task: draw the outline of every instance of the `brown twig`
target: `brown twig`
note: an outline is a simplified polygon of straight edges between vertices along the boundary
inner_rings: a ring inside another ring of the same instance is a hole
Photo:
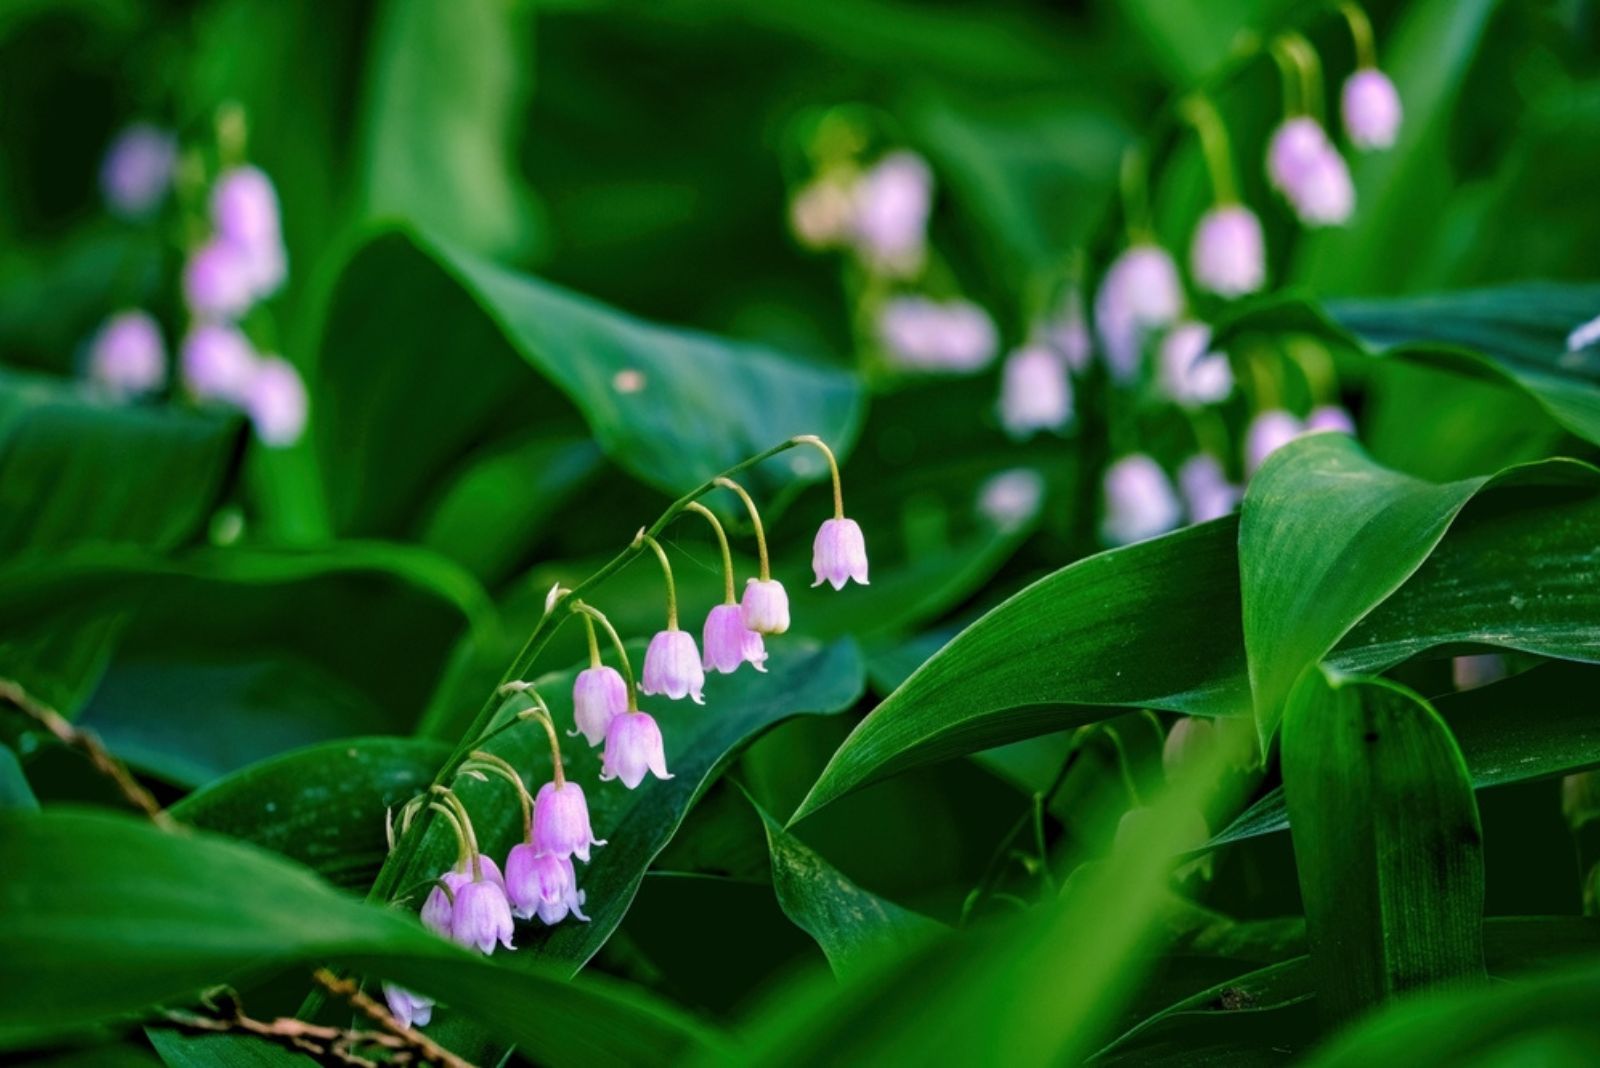
[[[352,1006],[385,1029],[392,1035],[414,1047],[427,1061],[443,1065],[447,1068],[475,1068],[471,1063],[442,1047],[420,1031],[403,1025],[381,1004],[363,992],[355,982],[336,976],[326,968],[320,968],[313,972],[313,979],[331,993],[348,1001]]]
[[[0,679],[0,698],[40,724],[64,745],[82,751],[97,770],[112,780],[129,803],[140,810],[153,822],[164,829],[171,830],[176,825],[149,791],[139,783],[123,764],[111,755],[93,733],[75,726],[58,712],[34,698],[20,684],[8,679]]]
[[[231,1012],[210,1017],[190,1013],[168,1012],[164,1019],[178,1027],[205,1032],[244,1032],[335,1063],[374,1068],[380,1063],[361,1056],[355,1049],[363,1045],[383,1048],[385,1065],[408,1065],[418,1060],[453,1068],[475,1068],[469,1062],[447,1050],[417,1030],[401,1025],[381,1004],[365,994],[351,981],[339,978],[323,967],[311,973],[317,984],[343,999],[381,1027],[384,1031],[355,1031],[312,1024],[295,1018],[280,1018],[265,1022],[245,1015],[236,998],[230,998]],[[93,733],[75,726],[61,714],[28,694],[24,687],[12,680],[0,678],[0,698],[43,726],[64,745],[82,751],[97,771],[110,778],[127,800],[162,830],[173,831],[179,826],[120,760],[111,755]]]

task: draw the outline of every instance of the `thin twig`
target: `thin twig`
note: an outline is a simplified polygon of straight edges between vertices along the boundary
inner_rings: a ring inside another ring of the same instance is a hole
[[[176,824],[146,788],[138,782],[123,764],[111,755],[93,733],[75,726],[58,712],[34,698],[16,681],[0,678],[0,698],[40,724],[63,744],[83,752],[97,770],[112,780],[127,801],[163,829],[172,830]]]
[[[313,974],[313,980],[336,996],[346,999],[351,1005],[395,1036],[413,1046],[427,1060],[452,1068],[475,1068],[471,1063],[440,1046],[420,1031],[403,1025],[382,1005],[361,991],[358,985],[351,980],[341,979],[325,968],[319,968]]]

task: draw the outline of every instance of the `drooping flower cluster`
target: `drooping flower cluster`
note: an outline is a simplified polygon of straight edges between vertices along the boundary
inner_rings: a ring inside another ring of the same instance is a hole
[[[638,708],[638,694],[704,703],[705,672],[733,673],[746,664],[765,672],[765,638],[786,633],[791,622],[787,594],[781,582],[772,577],[762,517],[748,492],[729,477],[719,477],[706,486],[732,490],[747,510],[758,549],[759,573],[747,580],[741,600],[736,595],[735,571],[728,536],[716,514],[694,498],[667,515],[699,514],[711,525],[723,563],[724,597],[707,615],[699,649],[692,634],[679,628],[676,589],[669,555],[651,531],[641,531],[630,548],[634,554],[649,549],[660,563],[666,593],[668,625],[649,642],[641,678],[636,683],[625,644],[605,614],[558,585],[550,591],[541,628],[560,611],[583,619],[590,661],[573,682],[573,735],[602,748],[599,780],[636,789],[650,776],[669,781],[665,740],[656,718]],[[481,780],[493,775],[513,785],[522,806],[523,839],[505,855],[504,871],[480,849],[469,811],[453,790],[440,786],[408,803],[400,815],[403,832],[424,805],[447,822],[457,838],[457,862],[437,877],[421,908],[421,921],[434,933],[485,954],[515,947],[515,920],[536,920],[550,927],[571,918],[589,922],[574,862],[589,863],[593,850],[607,844],[595,836],[583,786],[567,778],[553,716],[532,684],[514,681],[501,688],[511,701],[529,706],[512,712],[514,719],[539,723],[549,742],[553,775],[534,795],[509,761],[477,748],[455,771]],[[825,457],[831,476],[834,512],[819,528],[813,546],[814,585],[869,582],[865,540],[859,524],[843,515],[841,475],[834,454],[819,438],[802,435],[780,447],[813,446]],[[429,1023],[433,1002],[398,986],[385,985],[384,992],[395,1018],[408,1026]],[[604,630],[617,657],[617,667],[602,662],[598,630]]]
[[[179,373],[184,390],[193,400],[236,408],[248,415],[259,439],[269,446],[286,446],[298,440],[306,424],[308,400],[304,384],[294,366],[277,355],[258,353],[242,323],[255,307],[282,288],[287,268],[277,194],[267,174],[252,165],[237,161],[224,167],[200,204],[196,176],[177,184],[189,231],[203,230],[206,236],[187,250],[179,284],[190,320],[179,348]],[[167,200],[178,172],[179,147],[173,134],[140,122],[128,128],[113,141],[102,164],[101,183],[110,211],[129,221],[149,220]],[[88,380],[107,396],[127,400],[156,393],[167,387],[166,349],[158,322],[146,312],[128,309],[109,318],[90,342],[87,363]],[[243,118],[236,110],[225,109],[219,128],[220,154],[227,160],[242,152]],[[197,155],[183,165],[186,176],[198,166]]]

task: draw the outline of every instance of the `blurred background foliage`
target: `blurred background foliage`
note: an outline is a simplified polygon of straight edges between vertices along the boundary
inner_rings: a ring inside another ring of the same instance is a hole
[[[1033,580],[1092,551],[1103,444],[1091,405],[1078,438],[1011,442],[994,415],[995,374],[955,381],[868,376],[837,262],[802,250],[787,230],[789,197],[810,176],[806,140],[829,108],[859,108],[888,143],[921,152],[936,176],[932,238],[961,291],[991,311],[1006,349],[1021,343],[1059,281],[1120,247],[1119,160],[1154,127],[1151,187],[1157,235],[1182,250],[1209,197],[1199,149],[1164,116],[1175,96],[1218,79],[1243,45],[1305,15],[1288,0],[955,3],[893,0],[403,0],[337,3],[14,0],[0,8],[0,467],[0,670],[96,730],[168,800],[296,747],[379,733],[453,740],[541,613],[547,588],[585,576],[687,484],[790,433],[819,432],[849,451],[845,491],[873,546],[873,586],[827,601],[795,589],[796,641],[857,637],[865,657],[835,682],[863,697],[762,719],[728,780],[707,785],[593,967],[652,986],[711,1019],[734,1021],[800,965],[824,960],[773,866],[815,850],[854,890],[951,925],[994,873],[997,840],[1050,782],[1077,736],[1052,734],[877,782],[786,833],[761,817],[793,812],[856,717],[788,714],[869,709],[968,621]],[[1391,297],[1532,279],[1593,280],[1600,246],[1600,7],[1584,1],[1420,0],[1371,4],[1381,55],[1406,104],[1398,146],[1355,162],[1360,207],[1350,227],[1305,233],[1278,205],[1262,210],[1272,282],[1315,298]],[[172,234],[107,219],[95,184],[104,147],[127,122],[149,118],[203,141],[227,101],[248,116],[250,156],[278,185],[291,273],[264,329],[311,386],[311,434],[292,449],[260,449],[232,419],[183,409],[84,410],[53,377],[77,374],[85,340],[110,309],[136,303],[177,322]],[[1425,478],[1460,478],[1558,452],[1595,455],[1522,392],[1411,363],[1375,364],[1325,330],[1321,336],[1374,457]],[[1489,915],[1578,914],[1581,888],[1552,780],[1481,793]],[[1047,801],[1051,842],[1072,857],[1105,852],[1126,781],[1160,780],[1160,734],[1131,712],[1090,743]],[[1241,926],[1300,914],[1290,843],[1280,834],[1233,845],[1201,892]],[[1259,153],[1282,112],[1276,71],[1260,58],[1218,88],[1246,201],[1269,203]],[[798,588],[824,493],[813,466],[764,477],[776,572]],[[1251,928],[1231,955],[1171,959],[1140,1001],[1144,1013],[1287,952],[1282,929]],[[40,801],[105,800],[107,790],[80,758],[1,720]],[[1041,472],[1046,504],[1018,522],[998,521],[974,505],[991,476],[1025,464]],[[662,380],[690,383],[673,408],[629,409],[605,391],[612,372],[659,357]],[[719,593],[714,549],[698,530],[674,537],[686,614],[699,615]],[[607,608],[626,635],[658,625],[657,576],[635,567],[606,587]],[[1299,320],[1238,323],[1239,351],[1318,335]],[[1331,73],[1353,65],[1342,25],[1325,17],[1310,33]],[[709,332],[726,342],[656,332],[542,285],[549,282],[646,321]],[[1425,696],[1450,689],[1437,663],[1401,669]],[[724,359],[738,374],[699,381],[674,359]],[[583,655],[576,632],[553,645],[543,669],[562,670]],[[301,987],[266,985],[258,1004],[292,1012]],[[995,967],[994,959],[948,951],[938,968]],[[1182,455],[1159,426],[1140,426],[1167,461]]]

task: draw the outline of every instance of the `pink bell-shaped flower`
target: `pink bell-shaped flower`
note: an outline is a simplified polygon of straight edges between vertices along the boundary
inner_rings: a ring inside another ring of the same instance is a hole
[[[592,747],[603,742],[611,719],[628,709],[627,684],[616,669],[603,665],[581,671],[574,682],[573,698],[575,726]]]
[[[249,342],[236,327],[222,323],[201,323],[190,330],[182,342],[180,353],[181,370],[184,382],[191,393],[200,400],[220,401],[240,407],[247,403],[249,386],[256,369],[257,357]]]
[[[100,181],[107,204],[113,214],[125,219],[140,219],[151,215],[165,197],[170,187],[177,160],[177,144],[173,134],[145,123],[136,123],[123,130],[111,144],[102,163]]]
[[[1224,204],[1211,209],[1199,220],[1192,243],[1190,263],[1192,276],[1196,285],[1225,298],[1235,298],[1259,290],[1265,281],[1265,260],[1264,241],[1260,221],[1250,209],[1239,204]]]
[[[1010,355],[1003,366],[1000,402],[1000,419],[1007,433],[1015,439],[1024,439],[1040,431],[1053,431],[1063,428],[1072,419],[1072,388],[1063,359],[1053,350],[1042,345],[1032,345],[1018,350]]]
[[[1225,354],[1210,351],[1211,329],[1206,324],[1186,320],[1172,327],[1163,339],[1160,349],[1159,381],[1164,392],[1175,402],[1185,407],[1197,407],[1223,400],[1232,390],[1234,383],[1231,367]]]
[[[741,603],[741,613],[745,627],[759,634],[774,635],[785,633],[790,625],[789,603],[785,589],[779,580],[750,578],[747,583]]]
[[[704,669],[730,674],[745,662],[749,662],[759,671],[765,672],[764,663],[767,657],[761,635],[745,626],[739,603],[715,605],[709,612],[704,626],[702,644]]]
[[[603,846],[605,841],[594,838],[585,794],[578,783],[568,780],[559,785],[553,782],[544,784],[537,793],[532,820],[531,841],[538,850],[564,857],[574,855],[584,862],[589,862],[591,846]]]
[[[1312,410],[1308,415],[1305,426],[1307,431],[1334,431],[1354,435],[1356,428],[1350,413],[1338,405],[1322,405]]]
[[[1178,471],[1178,486],[1191,522],[1201,523],[1229,514],[1238,503],[1240,493],[1238,488],[1229,483],[1220,463],[1208,453],[1199,453],[1185,461]]]
[[[902,151],[887,155],[861,177],[854,187],[852,216],[856,247],[863,260],[882,272],[894,275],[914,274],[921,268],[926,252],[926,229],[932,201],[932,174],[926,163],[914,153]]]
[[[183,268],[182,287],[187,306],[198,319],[236,319],[243,315],[253,303],[256,291],[253,279],[253,267],[240,247],[224,239],[214,238],[192,252]]]
[[[1398,91],[1389,77],[1375,67],[1363,67],[1351,74],[1343,85],[1341,110],[1346,131],[1352,144],[1362,150],[1387,149],[1394,144],[1402,118],[1402,107]]]
[[[117,314],[103,324],[91,342],[88,372],[91,381],[115,398],[128,398],[160,389],[166,382],[166,355],[159,326],[153,317],[142,311],[133,310]]]
[[[1104,537],[1114,545],[1134,543],[1166,532],[1177,526],[1181,515],[1181,506],[1166,474],[1152,458],[1141,453],[1121,458],[1107,470],[1104,483],[1105,500]]]
[[[663,780],[674,777],[667,772],[662,735],[654,719],[646,713],[634,711],[615,717],[608,728],[600,778],[604,781],[619,779],[630,789],[637,787],[648,771]]]
[[[862,585],[868,585],[868,562],[863,534],[859,525],[852,519],[840,517],[826,520],[819,529],[814,541],[813,551],[814,587],[826,581],[839,591],[851,579]]]
[[[497,943],[507,949],[515,948],[512,940],[514,926],[503,882],[488,877],[486,872],[482,878],[468,880],[455,893],[455,900],[451,915],[451,939],[459,944],[492,955]]]
[[[431,1020],[431,1014],[434,1003],[432,1000],[390,983],[384,982],[381,987],[390,1013],[403,1028],[426,1026]]]
[[[1321,125],[1307,115],[1289,118],[1277,127],[1269,143],[1267,161],[1267,171],[1270,183],[1287,197],[1293,200],[1307,173],[1314,167],[1321,156],[1332,148],[1329,140]]]
[[[704,671],[700,655],[692,635],[673,626],[654,635],[647,649],[640,689],[645,695],[664,695],[673,700],[679,700],[688,695],[696,704],[703,704]]]
[[[1272,409],[1257,414],[1249,426],[1246,436],[1246,465],[1249,472],[1254,474],[1271,454],[1303,433],[1305,428],[1293,414],[1280,409]]]
[[[461,867],[445,873],[438,879],[449,888],[449,895],[441,888],[435,885],[424,902],[420,917],[422,923],[441,937],[452,938],[452,919],[454,908],[450,896],[459,893],[460,889],[473,879],[469,868]],[[504,886],[503,876],[495,862],[489,856],[479,855],[480,868],[484,878]]]
[[[308,400],[305,386],[297,370],[288,361],[276,356],[266,356],[256,365],[246,389],[245,408],[250,417],[257,437],[269,447],[285,447],[296,443],[304,430],[308,416]]]
[[[1138,377],[1144,344],[1151,332],[1173,322],[1182,313],[1184,297],[1176,266],[1166,249],[1145,242],[1128,247],[1109,267],[1096,295],[1095,318],[1109,372],[1113,380],[1120,383],[1130,383]]]
[[[586,895],[577,886],[574,868],[569,858],[549,853],[540,853],[532,844],[524,843],[513,848],[508,856],[506,867],[507,894],[514,916],[528,920],[536,916],[547,925],[559,923],[570,913],[579,920],[589,922],[581,910]]]
[[[1339,226],[1348,221],[1355,208],[1355,192],[1348,166],[1336,149],[1329,144],[1301,177],[1295,189],[1291,191],[1290,200],[1302,222],[1311,227]]]

